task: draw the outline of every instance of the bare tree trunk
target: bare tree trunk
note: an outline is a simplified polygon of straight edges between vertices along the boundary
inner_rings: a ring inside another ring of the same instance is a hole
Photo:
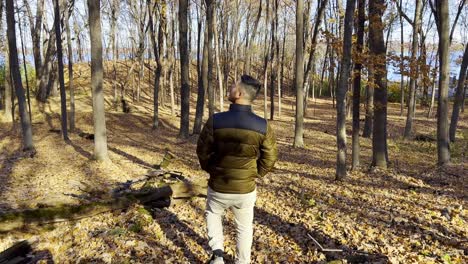
[[[25,51],[24,44],[24,39],[22,30],[21,19],[18,11],[18,26],[20,33],[21,49],[22,51],[23,67],[25,77],[26,85],[26,91],[28,108],[29,118],[32,123],[31,101],[30,98],[30,89],[29,82],[28,73],[26,65]]]
[[[38,88],[41,78],[42,69],[43,65],[42,66],[41,43],[41,35],[43,23],[44,5],[44,0],[38,0],[36,9],[35,22],[28,0],[23,0],[28,13],[29,21],[30,26],[33,49],[33,55],[35,64],[36,78],[36,89]]]
[[[279,77],[280,81],[278,85],[278,116],[281,117],[282,109],[282,105],[281,101],[283,94],[282,89],[284,86],[284,72],[285,56],[285,52],[286,32],[287,25],[286,20],[286,16],[284,16],[284,23],[283,38],[282,49],[281,64],[281,68]]]
[[[166,20],[165,15],[165,2],[164,0],[160,2],[160,10],[159,25],[157,36],[156,40],[156,33],[154,27],[153,17],[156,13],[155,7],[153,8],[150,0],[147,0],[147,4],[149,9],[149,24],[151,39],[152,46],[156,64],[156,70],[154,78],[153,97],[154,95],[153,104],[153,121],[152,128],[156,130],[159,126],[159,98],[160,82],[162,70],[162,63],[161,59],[162,55],[162,47],[164,40],[163,30],[165,27]]]
[[[214,98],[213,75],[213,40],[215,27],[214,22],[214,15],[215,8],[213,0],[205,0],[207,11],[207,20],[206,24],[208,29],[208,47],[207,53],[208,73],[207,77],[208,77],[207,87],[208,95],[208,100],[209,118],[214,114]]]
[[[416,0],[415,16],[413,22],[412,52],[410,64],[411,65],[410,76],[410,86],[408,107],[406,123],[404,134],[404,138],[408,139],[412,136],[413,130],[413,125],[414,111],[416,102],[416,96],[418,69],[419,68],[417,59],[418,45],[418,36],[420,28],[422,12],[422,0]]]
[[[336,129],[337,141],[337,159],[336,172],[335,176],[337,180],[343,179],[346,175],[346,104],[345,99],[348,88],[348,82],[351,65],[351,50],[352,42],[353,20],[355,5],[355,0],[347,0],[344,24],[343,51],[343,55],[341,63],[340,83],[337,88],[337,125]]]
[[[304,31],[303,24],[304,0],[297,0],[296,3],[296,62],[295,69],[296,73],[295,78],[296,100],[295,132],[294,147],[303,147],[303,103],[304,93],[303,89],[304,71],[304,65],[303,61],[304,51]]]
[[[76,61],[80,62],[83,61],[83,51],[82,42],[80,33],[81,31],[78,24],[75,13],[74,15],[73,13],[74,23],[74,30],[77,42],[78,60]]]
[[[246,47],[246,55],[244,72],[251,75],[250,71],[251,63],[251,55],[252,53],[251,44],[254,40],[257,33],[257,30],[262,11],[262,0],[260,0],[259,5],[259,7],[257,15],[252,32],[251,36],[246,36],[247,40]]]
[[[403,116],[404,110],[404,100],[405,102],[404,89],[405,88],[404,81],[403,68],[404,62],[403,64],[404,58],[404,25],[402,15],[400,14],[400,65],[400,112],[400,116]],[[400,7],[402,4],[402,0],[398,0],[400,1]]]
[[[270,90],[270,120],[274,120],[274,107],[275,109],[274,98],[275,88],[274,83],[277,77],[277,64],[275,59],[275,55],[279,58],[278,35],[277,37],[278,31],[278,0],[273,1],[273,17],[271,20],[271,36],[270,61]]]
[[[179,0],[179,38],[181,73],[181,110],[180,131],[179,136],[183,138],[188,138],[189,134],[189,112],[190,110],[189,105],[190,97],[189,74],[189,58],[187,38],[188,24],[187,18],[188,10],[188,0]]]
[[[171,59],[171,64],[169,68],[169,82],[170,90],[171,110],[171,114],[174,118],[176,114],[175,111],[175,100],[174,81],[175,75],[174,73],[176,70],[175,53],[176,55],[175,49],[176,45],[175,32],[175,8],[173,4],[172,6],[172,10],[171,10],[173,15],[169,17],[171,17],[171,47],[168,52],[172,54]]]
[[[4,42],[2,41],[0,45],[0,49],[3,53],[5,60],[4,68],[3,69],[5,73],[4,83],[3,84],[4,87],[3,98],[0,90],[0,99],[2,100],[1,105],[3,102],[4,114],[4,120],[7,122],[12,122],[13,120],[11,108],[11,100],[12,88],[10,84],[10,69],[8,57],[8,44],[4,46]],[[3,25],[3,18],[2,18],[5,1],[1,0],[0,3],[0,37],[3,39]]]
[[[385,8],[385,0],[370,0],[369,3],[369,37],[370,51],[374,65],[374,76],[376,88],[375,90],[374,105],[374,118],[373,122],[374,126],[373,130],[372,147],[372,166],[386,168],[388,159],[387,146],[387,85],[386,52],[383,34],[383,26],[382,19]]]
[[[204,44],[207,43],[207,36],[208,35],[204,34],[204,42],[202,54],[203,58],[200,58],[201,44],[202,25],[201,14],[201,6],[197,10],[197,19],[198,23],[197,26],[198,30],[197,43],[197,69],[198,89],[197,98],[195,119],[194,123],[193,132],[195,134],[200,134],[202,126],[205,98],[205,89],[203,81],[203,77],[202,72],[204,73],[203,68],[204,63],[206,62],[205,51],[207,52],[207,46]],[[204,32],[208,32],[205,29]]]
[[[94,158],[100,161],[105,161],[109,159],[108,155],[107,146],[106,124],[105,117],[104,97],[103,86],[103,73],[102,50],[101,23],[100,12],[100,7],[101,5],[100,0],[88,0],[89,20],[91,51],[91,80],[93,104],[94,134]]]
[[[113,60],[112,64],[113,72],[113,79],[112,84],[114,92],[114,104],[117,104],[118,100],[117,89],[117,74],[116,63],[118,59],[116,44],[116,30],[117,18],[119,15],[120,5],[120,1],[118,0],[112,0],[110,3],[111,15],[110,13],[111,18],[110,25],[110,39],[112,51]]]
[[[365,0],[358,0],[358,5],[357,34],[357,38],[356,55],[360,57],[355,62],[354,66],[354,70],[353,97],[353,120],[352,143],[352,169],[354,170],[358,168],[360,164],[360,146],[359,142],[360,122],[360,100],[361,84],[362,54],[364,42],[365,11]]]
[[[9,57],[8,45],[7,45],[4,50],[5,62],[5,74],[4,85],[5,89],[4,98],[4,120],[7,122],[13,122],[14,118],[13,101],[12,99],[14,95],[13,88],[11,80],[10,68]]]
[[[468,44],[465,44],[465,49],[459,75],[456,93],[455,100],[453,107],[449,132],[451,142],[454,142],[456,137],[455,136],[456,132],[457,124],[459,117],[460,108],[463,101],[465,81],[466,79],[466,75],[468,64]]]
[[[328,0],[324,0],[322,1],[318,1],[317,4],[318,6],[316,20],[315,19],[313,34],[311,40],[311,49],[304,76],[304,83],[308,82],[307,81],[307,77],[309,74],[311,70],[316,48],[318,34],[322,19],[323,19],[325,9],[328,3]]]
[[[223,84],[223,77],[220,64],[220,56],[219,47],[218,34],[217,27],[213,26],[214,40],[214,46],[216,61],[216,67],[218,79],[219,92],[220,98],[220,105],[219,110],[220,112],[224,111],[224,98],[223,93],[224,95]],[[213,13],[213,21],[214,25],[216,25],[216,17],[217,17],[215,13]],[[211,74],[211,69],[210,72]]]
[[[61,121],[62,135],[65,141],[69,140],[68,139],[68,133],[67,116],[66,95],[64,79],[64,74],[63,55],[62,44],[60,19],[60,11],[59,0],[54,0],[54,25],[56,37],[57,63],[58,61],[58,75],[60,86],[61,108]]]
[[[6,0],[6,10],[7,32],[9,51],[9,61],[12,78],[18,100],[19,110],[22,130],[23,142],[23,150],[34,150],[34,147],[32,137],[32,129],[25,104],[25,95],[22,83],[19,66],[18,59],[16,40],[16,34],[14,14],[14,5],[13,0]]]
[[[431,118],[431,117],[433,113],[433,108],[435,100],[436,86],[436,80],[438,68],[438,53],[437,55],[435,64],[435,69],[433,73],[433,82],[432,89],[431,100],[428,113],[427,116],[427,118]]]
[[[449,49],[450,45],[449,32],[450,29],[449,22],[450,24],[448,1],[436,1],[436,13],[439,37],[439,46],[438,48],[440,57],[439,62],[440,67],[439,72],[439,92],[438,97],[437,120],[437,143],[438,165],[442,166],[448,164],[450,161],[449,138],[448,111],[448,95],[450,72],[450,58]]]
[[[65,26],[67,37],[68,62],[68,68],[69,86],[68,86],[70,94],[70,103],[69,124],[69,128],[72,133],[75,129],[75,100],[74,96],[73,73],[73,56],[72,41],[70,29],[70,14],[72,13],[74,6],[74,1],[70,1],[70,5],[66,12]],[[115,75],[114,78],[115,80]]]
[[[40,79],[39,86],[37,89],[37,93],[36,97],[38,101],[42,102],[46,101],[51,92],[53,80],[53,57],[56,52],[55,47],[55,34],[53,29],[49,33],[49,38],[47,42],[47,50],[44,58],[44,62],[41,67]]]
[[[269,53],[268,36],[269,13],[269,1],[267,0],[266,3],[266,11],[265,24],[264,45],[264,62],[263,66],[264,82],[264,119],[267,119],[267,104],[268,84],[268,58]]]

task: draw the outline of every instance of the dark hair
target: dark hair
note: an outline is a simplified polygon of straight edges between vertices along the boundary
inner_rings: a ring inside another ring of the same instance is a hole
[[[246,93],[248,94],[252,102],[257,96],[260,91],[262,84],[257,80],[251,76],[246,74],[245,74],[241,76],[241,83],[242,83]]]

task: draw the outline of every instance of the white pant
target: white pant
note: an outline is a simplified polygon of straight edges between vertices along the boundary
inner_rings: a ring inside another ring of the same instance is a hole
[[[231,208],[234,215],[236,226],[236,231],[237,235],[236,240],[237,245],[236,254],[236,263],[241,264],[250,263],[250,259],[253,234],[253,225],[254,207],[256,199],[256,190],[250,193],[244,194],[231,194],[215,192],[210,188],[208,187],[206,210],[207,229],[208,233],[209,245],[213,251],[219,249],[224,251],[224,246],[222,218],[226,209]]]

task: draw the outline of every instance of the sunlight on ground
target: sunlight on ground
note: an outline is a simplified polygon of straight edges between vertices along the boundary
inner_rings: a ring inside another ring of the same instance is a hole
[[[442,263],[448,259],[453,263],[467,263],[466,240],[468,236],[467,185],[468,166],[466,160],[468,122],[462,114],[456,145],[452,146],[453,164],[442,171],[436,169],[436,142],[403,141],[400,137],[403,133],[405,118],[399,116],[399,105],[391,105],[388,125],[390,169],[383,171],[368,171],[371,160],[371,140],[361,138],[361,170],[350,174],[343,182],[334,182],[336,152],[335,121],[336,112],[329,100],[319,99],[310,102],[309,116],[305,121],[305,149],[291,148],[294,133],[293,98],[285,97],[282,117],[272,122],[279,145],[279,160],[273,173],[258,181],[258,198],[256,211],[253,256],[255,263],[272,262],[305,263],[365,255],[367,261],[378,263],[388,257],[392,263]],[[168,103],[161,110],[161,129],[151,130],[152,99],[144,95],[140,103],[130,101],[133,111],[127,115],[112,107],[111,84],[109,80],[106,84],[108,144],[111,163],[100,164],[92,161],[93,142],[74,133],[70,134],[71,143],[65,143],[60,137],[59,98],[54,98],[41,109],[34,105],[33,130],[37,153],[34,158],[25,157],[20,151],[20,129],[5,123],[0,124],[0,210],[34,208],[39,206],[79,202],[69,194],[80,194],[80,188],[85,184],[106,192],[113,184],[144,175],[150,167],[160,162],[167,147],[179,157],[169,168],[182,173],[193,179],[207,176],[199,167],[195,151],[196,135],[185,141],[177,138],[179,119],[171,115]],[[135,206],[126,211],[107,213],[75,222],[56,224],[54,229],[45,230],[32,228],[26,232],[18,231],[0,235],[0,252],[19,239],[38,238],[37,250],[49,250],[56,263],[123,262],[133,259],[140,263],[158,262],[175,263],[185,262],[200,263],[208,259],[204,219],[204,198],[194,198],[167,209],[159,209],[154,212],[154,220]],[[86,72],[77,73],[77,127],[80,132],[93,133],[91,101]],[[436,119],[425,119],[425,109],[418,109],[415,127],[417,133],[435,136]],[[232,214],[227,213],[226,250],[232,257],[235,247]],[[344,249],[345,253],[328,254],[321,253],[308,235],[314,236],[324,247]],[[263,102],[261,98],[253,108],[262,117]],[[191,123],[195,112],[191,109]],[[348,122],[348,136],[352,128]],[[348,162],[352,158],[348,149]],[[195,97],[190,103],[195,106]]]

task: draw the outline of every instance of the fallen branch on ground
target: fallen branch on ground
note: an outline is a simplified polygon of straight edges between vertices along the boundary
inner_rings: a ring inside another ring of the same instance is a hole
[[[206,195],[207,185],[206,179],[194,182],[180,182],[157,188],[149,188],[142,191],[136,191],[124,194],[118,198],[108,200],[88,203],[77,205],[64,205],[53,207],[31,209],[20,211],[7,212],[0,214],[0,232],[5,232],[24,227],[30,224],[48,224],[60,222],[77,220],[93,216],[107,212],[126,208],[136,203],[156,205],[158,201],[165,199],[174,199],[187,198]]]
[[[322,245],[308,233],[308,237],[312,239],[317,246],[319,247],[320,251],[325,252],[343,252],[343,250],[341,249],[334,249],[326,248],[322,247]]]

